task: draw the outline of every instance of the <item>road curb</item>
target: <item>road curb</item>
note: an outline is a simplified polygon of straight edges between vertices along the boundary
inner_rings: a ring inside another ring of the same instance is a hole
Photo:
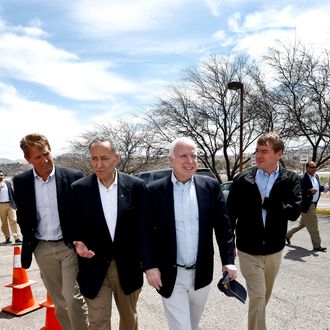
[[[318,209],[314,212],[317,214],[330,214],[330,210],[328,209]]]

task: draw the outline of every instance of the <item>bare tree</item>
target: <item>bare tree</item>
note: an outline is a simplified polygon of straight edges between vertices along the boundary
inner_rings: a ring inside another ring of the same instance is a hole
[[[300,143],[309,145],[312,152],[312,160],[316,162],[318,166],[324,166],[329,163],[330,157],[329,151],[330,137],[330,88],[330,75],[329,52],[326,50],[319,55],[315,54],[312,49],[308,49],[298,41],[293,44],[286,45],[279,42],[278,47],[269,48],[268,54],[264,58],[273,70],[277,84],[274,88],[272,99],[274,107],[281,118],[283,124],[282,131],[285,136]]]
[[[97,123],[93,129],[84,133],[75,140],[70,143],[73,157],[72,159],[80,162],[81,166],[85,172],[91,173],[91,169],[89,165],[89,152],[88,147],[91,141],[96,137],[109,138],[116,146],[121,156],[121,159],[118,168],[120,171],[128,173],[134,173],[144,170],[154,163],[157,163],[164,156],[163,149],[155,147],[153,140],[153,135],[151,131],[147,129],[143,124],[130,122],[122,120],[112,126],[110,123]]]
[[[243,153],[255,139],[254,133],[257,126],[255,113],[250,110],[249,95],[251,88],[249,83],[252,73],[256,74],[258,68],[246,55],[239,55],[231,57],[223,57],[212,55],[201,64],[199,68],[188,69],[184,72],[183,77],[179,84],[170,88],[166,97],[160,99],[146,115],[146,119],[152,126],[156,136],[161,140],[168,142],[179,136],[190,136],[196,143],[199,150],[199,160],[213,171],[220,182],[221,181],[219,173],[223,169],[230,181],[238,170],[239,162],[239,105],[239,94],[228,90],[226,85],[233,80],[244,81],[245,92],[245,110],[243,123],[244,127],[244,142]],[[222,167],[219,160],[222,154],[225,163]]]

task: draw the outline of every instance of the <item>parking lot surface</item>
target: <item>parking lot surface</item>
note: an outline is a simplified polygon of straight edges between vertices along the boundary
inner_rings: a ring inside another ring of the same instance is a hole
[[[281,269],[276,281],[273,294],[267,308],[267,324],[269,330],[330,330],[330,252],[313,252],[308,232],[304,229],[294,235],[291,241],[292,245],[285,247]],[[248,301],[244,304],[234,298],[227,297],[217,289],[216,285],[221,275],[221,266],[218,251],[216,251],[214,277],[212,288],[200,325],[201,329],[216,330],[214,329],[241,330],[246,329]],[[166,320],[164,316],[160,296],[145,283],[138,303],[139,321],[139,329],[151,330],[160,329],[167,329]],[[19,317],[0,311],[0,329],[30,330],[41,329],[45,324],[45,318],[46,312],[45,307]],[[12,289],[4,286],[12,281],[13,261],[13,245],[0,246],[0,308],[11,304],[12,298]],[[46,299],[46,291],[42,283],[36,263],[34,260],[31,267],[27,272],[29,279],[37,281],[31,288],[36,302],[40,302]],[[323,246],[330,248],[330,215],[326,214],[318,214],[319,226]],[[118,317],[115,307],[113,311],[112,329],[118,329]],[[238,281],[245,285],[243,276],[239,273]],[[289,223],[290,227],[295,223]]]

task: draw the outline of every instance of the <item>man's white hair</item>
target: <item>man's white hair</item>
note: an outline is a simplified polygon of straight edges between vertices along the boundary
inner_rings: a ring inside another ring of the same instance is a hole
[[[196,148],[197,151],[197,147],[196,144],[191,138],[187,137],[179,137],[181,138],[176,138],[176,139],[172,141],[171,146],[170,144],[169,156],[173,157],[174,155],[174,150],[177,144],[182,142],[185,143],[194,145]]]

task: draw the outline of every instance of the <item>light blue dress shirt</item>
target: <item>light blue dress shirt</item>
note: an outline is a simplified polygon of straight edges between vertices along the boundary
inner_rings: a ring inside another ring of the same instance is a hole
[[[279,175],[279,167],[278,165],[276,171],[270,174],[270,175],[263,170],[262,169],[258,169],[256,175],[256,183],[259,189],[260,194],[264,197],[269,197],[270,193],[275,181]],[[263,207],[262,210],[262,217],[264,226],[266,225],[265,224],[267,212]]]
[[[196,263],[198,246],[199,222],[198,204],[194,180],[193,178],[184,184],[178,181],[172,172],[173,191],[175,218],[177,248],[177,263],[181,265],[192,265]]]

